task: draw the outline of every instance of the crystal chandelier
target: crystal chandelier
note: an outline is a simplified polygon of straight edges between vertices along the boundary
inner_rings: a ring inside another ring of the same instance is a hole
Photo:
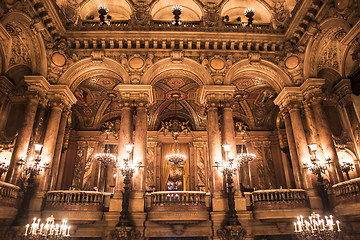
[[[173,164],[180,164],[185,162],[186,160],[186,156],[183,154],[181,154],[179,148],[178,143],[178,139],[177,139],[181,130],[181,127],[176,127],[172,126],[172,130],[171,132],[174,140],[176,151],[173,147],[172,152],[172,153],[165,156],[167,157],[165,157],[167,161]],[[174,104],[175,110],[175,118],[176,116],[176,101],[180,96],[180,95],[175,93],[171,95],[175,100]],[[172,122],[178,122],[180,121],[175,121],[176,119]]]
[[[317,176],[319,182],[323,182],[323,178],[322,175],[325,174],[326,171],[328,167],[326,165],[330,166],[331,162],[331,159],[329,158],[325,159],[325,162],[322,161],[317,158],[316,154],[317,148],[317,144],[315,143],[309,145],[310,151],[311,149],[312,154],[310,157],[310,164],[308,163],[304,163],[304,168],[307,169]]]
[[[174,16],[175,21],[174,19],[172,23],[172,24],[176,26],[178,26],[182,24],[180,20],[179,21],[180,17],[180,16],[182,12],[182,7],[180,5],[176,5],[172,7],[172,12]]]
[[[340,221],[335,221],[335,223],[332,215],[329,216],[331,217],[325,216],[325,222],[324,219],[320,219],[320,215],[313,212],[309,217],[309,221],[303,219],[303,216],[298,216],[297,218],[298,222],[294,222],[295,232],[300,240],[324,239],[329,240],[337,239],[339,232],[341,231],[340,226]]]
[[[109,139],[108,138],[108,131],[106,136],[105,143],[105,147],[102,153],[97,154],[93,157],[97,160],[103,163],[116,162],[116,157],[112,154],[110,152],[110,148],[107,143],[108,143]]]
[[[55,219],[52,214],[51,216],[47,218],[47,220],[46,224],[42,223],[40,224],[41,219],[34,218],[32,224],[28,224],[24,227],[26,227],[24,235],[26,239],[61,239],[66,238],[70,236],[70,229],[71,227],[67,225],[67,220],[63,220],[61,225],[59,224],[55,224]]]
[[[176,143],[175,141],[177,150],[176,154],[173,150],[173,153],[166,155],[166,160],[174,164],[180,164],[186,161],[186,157],[185,155],[180,153],[179,150],[177,140]]]

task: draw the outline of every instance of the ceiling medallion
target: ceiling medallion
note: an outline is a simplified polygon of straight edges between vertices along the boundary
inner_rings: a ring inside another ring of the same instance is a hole
[[[187,93],[179,90],[171,90],[173,91],[166,92],[164,93],[165,97],[165,99],[172,101],[177,101],[186,100],[187,98]]]

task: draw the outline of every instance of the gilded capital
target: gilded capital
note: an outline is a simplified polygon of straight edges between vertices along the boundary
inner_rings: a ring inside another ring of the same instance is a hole
[[[210,104],[217,103],[221,102],[221,103],[234,101],[233,100],[233,99],[236,88],[235,86],[231,86],[221,85],[223,86],[215,85],[206,85],[202,87],[202,89],[200,97],[200,103],[209,105]]]

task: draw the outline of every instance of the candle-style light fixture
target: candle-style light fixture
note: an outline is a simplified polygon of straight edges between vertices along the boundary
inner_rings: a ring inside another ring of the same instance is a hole
[[[25,226],[25,231],[24,235],[26,239],[62,239],[67,238],[70,236],[70,232],[71,226],[67,226],[67,220],[63,219],[63,220],[60,226],[60,224],[55,224],[55,219],[52,214],[51,216],[47,218],[46,224],[42,223],[40,219],[34,218],[32,223]]]
[[[108,7],[104,4],[100,4],[98,7],[98,13],[100,14],[99,16],[101,24],[101,25],[106,24],[110,25],[111,16],[109,15],[107,15],[109,11]]]
[[[303,216],[297,216],[297,222],[294,222],[295,232],[300,240],[310,240],[315,239],[313,240],[321,239],[332,240],[336,239],[341,231],[340,226],[340,221],[336,220],[334,223],[334,219],[332,215],[328,216],[325,216],[325,221],[324,219],[320,219],[320,215],[314,212],[309,216],[309,220],[304,220]]]
[[[304,163],[304,168],[310,171],[315,175],[317,176],[317,179],[319,190],[325,212],[331,208],[328,196],[327,191],[325,188],[324,180],[323,176],[328,168],[329,167],[331,167],[331,159],[329,158],[325,159],[325,161],[319,160],[316,154],[317,152],[317,145],[318,144],[314,143],[309,145],[312,154],[310,156],[310,164],[308,163]]]
[[[6,162],[1,162],[0,165],[0,179],[3,173],[4,175],[8,170],[8,164],[4,163]]]
[[[179,21],[180,17],[180,16],[182,12],[182,7],[180,5],[176,5],[172,7],[172,12],[174,15],[174,19],[175,19],[172,23],[173,25],[178,26],[182,24],[180,20]]]
[[[354,170],[354,164],[350,162],[342,162],[340,165],[341,169],[346,175],[348,180],[350,180],[350,177],[349,172]]]
[[[218,237],[223,240],[232,239],[242,239],[245,235],[246,231],[242,228],[238,219],[237,212],[235,209],[235,202],[233,188],[233,181],[232,177],[237,171],[237,167],[232,156],[229,156],[231,145],[229,144],[223,144],[222,146],[224,149],[225,154],[225,158],[220,162],[215,162],[215,167],[221,171],[224,175],[226,177],[227,189],[228,203],[228,207],[227,218],[223,228],[219,229],[217,232]]]
[[[255,9],[251,7],[249,7],[245,9],[244,14],[248,19],[248,22],[247,26],[250,27],[253,25],[253,17],[255,14]]]
[[[126,155],[123,159],[122,162],[118,162],[117,166],[119,169],[121,173],[124,178],[124,191],[122,192],[123,196],[122,205],[122,210],[120,214],[119,220],[116,226],[119,227],[132,227],[133,223],[132,225],[129,209],[128,211],[129,206],[130,192],[130,186],[131,178],[137,169],[143,167],[141,162],[137,162],[137,166],[133,164],[133,160],[131,155],[134,145],[131,143],[129,143],[125,145]]]

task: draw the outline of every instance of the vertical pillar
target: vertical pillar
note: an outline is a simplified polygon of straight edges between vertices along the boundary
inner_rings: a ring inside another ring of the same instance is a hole
[[[331,183],[334,184],[344,181],[344,180],[336,150],[332,136],[331,130],[328,121],[327,121],[325,112],[322,105],[322,100],[318,98],[318,99],[313,100],[311,104],[314,112],[315,118],[316,123],[319,134],[320,141],[322,146],[325,158],[330,157],[334,165],[327,169],[329,172]]]
[[[121,123],[119,137],[118,157],[121,162],[126,153],[125,150],[125,145],[129,143],[132,143],[133,127],[133,109],[130,102],[125,102],[122,108],[121,117]],[[121,191],[123,187],[123,177],[121,176],[121,172],[117,169],[115,188],[115,195],[119,197],[120,197]]]
[[[288,143],[292,166],[293,168],[293,172],[295,184],[297,189],[302,189],[303,187],[301,173],[301,169],[300,167],[296,148],[294,135],[291,122],[290,116],[288,111],[285,111],[281,114],[283,115],[286,131]]]
[[[9,166],[5,181],[9,183],[16,184],[17,180],[18,171],[18,167],[17,165],[20,159],[26,155],[30,140],[37,110],[39,102],[39,96],[35,95],[30,95],[28,98],[28,102],[26,108],[23,119],[23,123],[18,132],[15,145]]]
[[[50,190],[55,190],[59,172],[60,162],[65,132],[68,118],[68,116],[70,112],[69,110],[66,110],[62,112],[60,122],[54,153],[53,161],[52,166],[51,173]]]
[[[223,144],[230,144],[231,146],[229,157],[233,157],[235,160],[237,153],[236,148],[235,133],[233,119],[233,112],[231,107],[232,103],[230,100],[229,102],[225,102],[222,109],[221,124],[222,145]],[[239,188],[239,172],[238,172],[234,175],[233,179],[234,183],[233,184],[233,189],[236,190]]]
[[[308,162],[310,158],[309,152],[303,125],[300,113],[300,104],[292,104],[289,111],[294,138],[297,153],[299,162],[299,167],[304,165],[304,163]],[[301,176],[302,174],[303,185],[305,189],[307,189],[314,188],[313,184],[312,179],[313,178],[310,171],[304,169],[303,168]]]
[[[218,193],[223,190],[223,177],[221,173],[214,167],[216,165],[215,162],[220,161],[222,157],[221,150],[221,139],[219,127],[218,109],[215,103],[211,103],[211,104],[207,111],[207,123],[208,143],[209,149],[210,167],[212,171],[212,190],[214,193]]]
[[[42,150],[41,159],[42,163],[48,164],[48,168],[45,169],[44,172],[39,175],[40,176],[39,191],[43,192],[44,191],[48,190],[50,178],[51,171],[53,170],[52,166],[53,162],[52,161],[54,156],[55,148],[59,130],[60,123],[63,107],[63,103],[58,101],[50,101],[51,107],[51,111],[48,123],[45,134],[44,142]]]
[[[142,102],[137,103],[136,114],[135,128],[134,139],[134,153],[133,157],[134,163],[138,162],[142,163],[144,167],[139,169],[133,176],[133,191],[144,193],[145,191],[145,172],[147,141],[147,117],[145,103]]]

